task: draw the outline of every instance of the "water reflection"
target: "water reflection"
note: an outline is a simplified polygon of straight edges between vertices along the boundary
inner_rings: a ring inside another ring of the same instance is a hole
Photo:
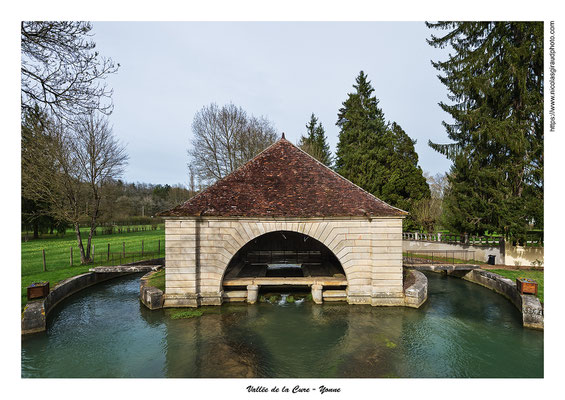
[[[219,307],[203,308],[204,316],[187,319],[171,319],[172,309],[150,311],[141,306],[137,298],[138,278],[126,277],[93,287],[69,299],[51,315],[47,333],[27,337],[22,340],[22,377],[368,377],[514,377],[543,376],[543,333],[524,329],[520,325],[520,315],[508,301],[488,290],[460,280],[431,274],[429,300],[419,309],[391,307],[351,306],[339,303],[316,305],[311,302],[284,304],[261,303],[251,306],[243,304],[229,304]]]

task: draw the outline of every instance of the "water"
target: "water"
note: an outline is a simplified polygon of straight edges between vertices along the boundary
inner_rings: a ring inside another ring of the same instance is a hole
[[[353,306],[338,303],[319,305],[308,302],[247,305],[228,304],[210,309],[200,318],[173,320],[169,315],[177,310],[149,311],[138,302],[139,276],[129,276],[93,286],[66,300],[50,315],[47,332],[24,337],[22,341],[22,377],[470,377],[543,377],[543,332],[522,328],[519,313],[509,301],[487,289],[458,279],[429,274],[429,300],[420,308]]]

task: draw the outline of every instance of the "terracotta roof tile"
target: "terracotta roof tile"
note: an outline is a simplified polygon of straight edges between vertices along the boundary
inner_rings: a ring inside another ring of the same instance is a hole
[[[351,216],[404,216],[409,213],[391,206],[365,191],[325,166],[283,138],[265,150],[253,159],[232,173],[201,192],[183,204],[159,214],[161,216],[200,216],[267,217],[328,217]]]

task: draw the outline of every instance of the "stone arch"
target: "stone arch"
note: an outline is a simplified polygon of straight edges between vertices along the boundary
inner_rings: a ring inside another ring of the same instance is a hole
[[[267,233],[279,231],[289,231],[303,234],[317,240],[336,256],[343,269],[350,288],[356,284],[371,285],[371,246],[370,233],[354,221],[327,220],[293,221],[252,221],[241,220],[232,222],[208,221],[208,229],[219,229],[220,234],[216,233],[207,234],[202,231],[204,240],[216,240],[214,247],[203,247],[200,255],[201,263],[200,292],[219,293],[222,289],[222,284],[228,265],[237,252],[249,242]]]
[[[255,247],[253,242],[257,240],[261,241],[263,239],[273,239],[272,235],[279,233],[283,234],[284,238],[289,240],[288,244],[281,246],[286,247],[285,251],[292,251],[297,248],[294,246],[302,247],[301,251],[319,250],[330,258],[324,258],[325,262],[330,263],[327,265],[333,265],[334,273],[343,273],[347,277],[343,268],[337,257],[326,245],[311,236],[303,234],[299,232],[284,230],[267,232],[256,237],[248,242],[235,253],[227,264],[222,277],[222,283],[231,267],[237,265],[237,258],[240,253],[245,250],[257,251],[259,249]],[[306,238],[310,239],[309,243],[303,246],[301,239]],[[273,247],[277,247],[276,243],[272,243]]]

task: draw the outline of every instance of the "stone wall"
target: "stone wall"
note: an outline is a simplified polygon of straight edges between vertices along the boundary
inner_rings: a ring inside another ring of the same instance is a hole
[[[478,261],[482,261],[486,264],[489,255],[495,255],[495,264],[500,265],[505,265],[504,251],[500,246],[494,245],[490,246],[478,245],[461,244],[415,240],[403,240],[403,250],[405,251],[416,252],[421,250],[430,251],[439,251],[443,250],[452,251],[473,251],[474,255],[473,258]],[[455,255],[456,258],[460,256]]]
[[[405,306],[414,308],[418,308],[427,300],[428,286],[428,282],[426,276],[422,272],[415,270],[407,270],[406,273],[407,275],[405,293]]]
[[[544,312],[543,307],[537,297],[533,295],[523,295],[517,290],[515,281],[485,270],[475,269],[460,276],[464,279],[484,286],[508,298],[522,314],[523,322],[524,327],[544,330]]]
[[[534,266],[544,266],[544,246],[514,246],[510,243],[506,243],[505,250],[505,259],[506,265],[515,266],[525,266],[529,267]]]
[[[101,282],[110,279],[128,274],[123,272],[103,273],[88,272],[83,274],[66,279],[61,282],[52,289],[46,298],[42,299],[29,301],[26,305],[22,314],[21,325],[21,334],[27,334],[45,331],[46,327],[47,316],[52,309],[64,299],[85,288]]]
[[[415,252],[421,250],[429,251],[433,250],[442,251],[440,250],[455,251],[474,251],[474,260],[487,262],[489,255],[495,255],[495,265],[522,266],[544,266],[544,246],[515,246],[508,242],[504,242],[499,245],[489,245],[450,243],[438,241],[428,241],[424,239],[412,240],[403,239],[403,250]]]
[[[239,249],[253,239],[265,233],[284,230],[302,233],[319,241],[335,254],[344,269],[348,283],[347,299],[349,303],[381,305],[400,305],[404,304],[402,281],[402,218],[349,218],[333,219],[323,218],[301,219],[259,219],[239,218],[197,217],[170,219],[165,222],[166,246],[166,276],[165,307],[216,305],[222,304],[222,280],[229,262]]]
[[[163,291],[153,286],[149,286],[149,280],[151,276],[160,271],[151,271],[146,274],[140,278],[140,300],[145,306],[151,310],[163,308]]]
[[[47,296],[42,299],[28,301],[21,316],[21,334],[27,334],[45,331],[48,314],[62,301],[68,297],[81,290],[98,283],[121,276],[133,273],[154,270],[162,267],[164,261],[161,257],[160,259],[145,260],[119,266],[99,267],[92,268],[89,272],[65,279],[52,288]]]

